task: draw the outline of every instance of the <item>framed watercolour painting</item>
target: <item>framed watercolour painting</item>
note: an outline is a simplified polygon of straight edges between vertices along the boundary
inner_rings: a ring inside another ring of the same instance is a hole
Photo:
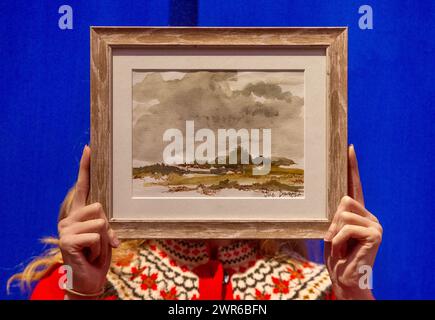
[[[341,197],[347,192],[347,28],[291,28],[91,27],[91,184],[90,201],[102,203],[112,226],[121,238],[321,238],[327,229]]]

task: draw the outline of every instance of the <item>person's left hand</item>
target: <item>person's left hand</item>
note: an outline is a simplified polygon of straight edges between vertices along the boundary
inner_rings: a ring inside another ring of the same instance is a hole
[[[371,278],[371,272],[379,246],[381,242],[383,230],[377,218],[365,208],[362,189],[354,147],[350,146],[348,150],[348,160],[349,164],[348,181],[348,196],[343,197],[339,205],[329,229],[325,237],[325,262],[331,278],[333,291],[337,299],[373,299],[371,288],[367,285],[367,281],[360,281],[369,269]]]

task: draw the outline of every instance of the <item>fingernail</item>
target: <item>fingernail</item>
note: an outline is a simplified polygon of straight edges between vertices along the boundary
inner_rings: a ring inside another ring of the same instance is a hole
[[[332,232],[328,230],[324,238],[324,241],[330,242],[331,240]]]
[[[117,238],[116,234],[113,239],[113,245],[116,249],[120,244],[120,240]]]

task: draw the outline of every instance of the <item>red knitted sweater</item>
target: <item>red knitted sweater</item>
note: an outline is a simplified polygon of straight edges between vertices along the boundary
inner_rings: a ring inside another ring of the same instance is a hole
[[[275,299],[334,299],[331,289],[331,282],[325,266],[310,262],[295,253],[290,253],[286,259],[266,259],[259,254],[256,242],[250,241],[237,241],[227,246],[223,246],[212,252],[205,242],[199,241],[171,240],[152,240],[144,243],[137,252],[131,253],[113,263],[108,273],[106,289],[102,299],[214,299],[218,300],[247,299],[258,299],[262,300]],[[64,299],[65,293],[59,286],[60,275],[57,268],[38,282],[32,294],[31,299]]]

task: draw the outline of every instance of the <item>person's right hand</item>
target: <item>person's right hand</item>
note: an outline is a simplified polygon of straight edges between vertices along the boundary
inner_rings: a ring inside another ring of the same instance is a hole
[[[80,167],[77,181],[75,187],[75,192],[71,207],[66,217],[61,220],[58,225],[59,237],[59,245],[65,265],[69,265],[72,270],[72,282],[73,290],[84,294],[92,294],[100,292],[104,288],[106,281],[106,277],[111,261],[111,253],[112,247],[119,247],[119,241],[114,232],[110,227],[107,219],[101,204],[97,203],[86,205],[89,189],[90,148],[85,146],[80,163]],[[80,297],[68,293],[68,299],[76,299]]]

